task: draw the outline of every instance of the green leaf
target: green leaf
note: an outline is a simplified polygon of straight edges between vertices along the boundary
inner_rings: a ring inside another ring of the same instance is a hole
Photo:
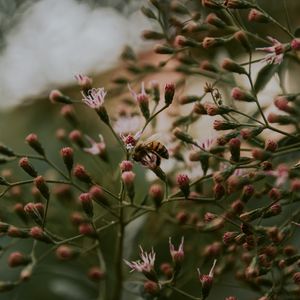
[[[256,92],[257,93],[262,90],[263,90],[266,85],[271,79],[278,70],[278,65],[276,64],[267,64],[260,70],[257,76],[254,86],[254,88]]]

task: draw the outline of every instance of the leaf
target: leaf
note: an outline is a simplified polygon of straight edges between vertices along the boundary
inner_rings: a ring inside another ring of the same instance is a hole
[[[254,86],[254,88],[256,92],[257,93],[262,90],[264,89],[264,88],[274,75],[278,70],[278,65],[276,64],[267,64],[260,70],[257,76]]]

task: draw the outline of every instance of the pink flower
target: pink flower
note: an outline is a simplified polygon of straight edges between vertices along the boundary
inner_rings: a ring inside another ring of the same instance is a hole
[[[155,255],[156,257],[156,255],[153,249],[153,247],[150,253],[144,252],[144,251],[140,245],[140,256],[141,260],[134,261],[130,262],[126,260],[124,260],[127,265],[131,268],[131,272],[136,271],[144,273],[150,273],[154,271]]]
[[[103,106],[105,97],[107,93],[104,89],[105,88],[101,88],[95,89],[97,88],[91,88],[93,89],[89,89],[87,93],[81,92],[84,98],[82,100],[86,105],[93,109],[99,109]]]
[[[105,152],[106,146],[104,140],[102,136],[103,135],[99,135],[99,142],[97,142],[90,137],[86,135],[86,139],[88,140],[91,145],[91,147],[87,148],[83,148],[84,151],[93,155],[98,155],[103,154],[104,150]]]
[[[266,172],[267,174],[275,177],[276,178],[275,185],[277,187],[279,187],[285,184],[289,178],[289,170],[288,166],[284,164],[280,164],[276,169],[277,170],[271,170]]]
[[[141,91],[140,93],[136,93],[131,87],[128,83],[128,88],[132,96],[136,101],[139,104],[146,102],[147,104],[149,100],[149,97],[145,90],[144,82],[142,82],[141,87]]]
[[[184,237],[182,237],[181,242],[178,248],[178,250],[175,250],[175,248],[173,244],[172,245],[171,236],[169,239],[169,247],[171,256],[174,263],[179,263],[183,260],[184,256],[183,243],[184,245]]]
[[[267,38],[272,42],[272,46],[268,47],[258,48],[256,48],[256,50],[263,51],[270,53],[265,56],[264,61],[271,64],[279,64],[282,62],[284,54],[285,49],[284,45],[274,38],[273,38],[269,36]]]
[[[93,81],[91,78],[85,75],[79,74],[78,74],[74,76],[78,83],[80,87],[84,89],[84,90],[89,89],[91,89]]]
[[[126,147],[128,151],[129,150],[133,149],[141,135],[141,131],[139,129],[141,125],[141,120],[140,116],[136,115],[130,116],[132,115],[121,115],[116,121],[114,124],[114,129],[116,133],[118,133]]]

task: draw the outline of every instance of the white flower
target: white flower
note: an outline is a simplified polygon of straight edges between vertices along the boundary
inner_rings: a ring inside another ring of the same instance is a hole
[[[88,91],[87,93],[81,92],[84,98],[83,97],[82,101],[91,108],[94,109],[100,109],[103,104],[104,104],[104,100],[107,93],[104,89],[105,88],[101,88],[95,89],[97,88],[93,88],[89,90]]]

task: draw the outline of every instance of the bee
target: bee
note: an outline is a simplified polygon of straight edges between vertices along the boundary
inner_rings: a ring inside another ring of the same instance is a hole
[[[160,166],[161,160],[161,158],[169,159],[169,154],[167,149],[161,142],[151,139],[153,140],[143,142],[139,142],[135,147],[133,152],[132,157],[136,162],[139,162],[145,166],[152,168],[156,168]]]

